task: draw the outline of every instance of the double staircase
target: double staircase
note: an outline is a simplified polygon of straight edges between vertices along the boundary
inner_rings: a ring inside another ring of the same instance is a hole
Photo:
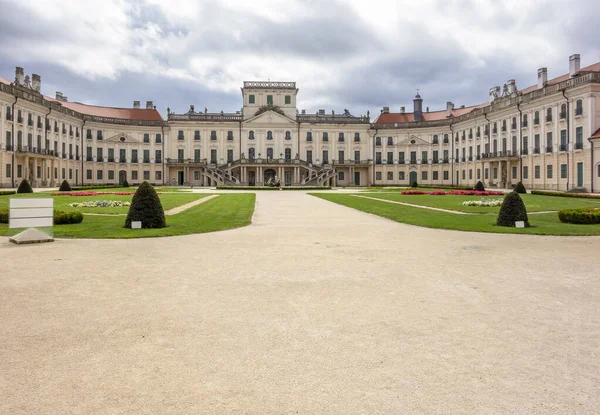
[[[312,165],[307,163],[307,167],[309,171],[309,175],[302,180],[302,185],[313,186],[322,186],[326,184],[328,180],[332,178],[336,173],[336,169],[333,167],[320,167]]]
[[[204,174],[218,185],[240,185],[240,180],[236,177],[231,174],[231,170],[232,166],[225,165],[220,167],[216,166],[207,166]]]

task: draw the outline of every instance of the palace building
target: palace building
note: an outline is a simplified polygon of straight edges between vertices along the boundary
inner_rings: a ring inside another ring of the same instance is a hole
[[[56,187],[65,179],[74,185],[136,183],[147,181],[157,185],[172,184],[200,186],[233,185],[261,186],[277,177],[284,186],[326,185],[337,186],[405,186],[415,182],[424,185],[473,185],[480,180],[488,187],[509,188],[521,180],[529,189],[568,190],[576,187],[600,192],[600,62],[581,69],[579,54],[569,57],[569,72],[549,80],[546,68],[538,69],[538,84],[522,89],[518,89],[514,79],[490,89],[488,102],[473,106],[456,108],[450,101],[442,111],[423,110],[423,99],[417,93],[412,112],[393,112],[386,106],[373,122],[369,114],[356,116],[346,110],[342,113],[319,111],[310,114],[297,108],[297,88],[295,82],[244,82],[241,91],[244,106],[235,113],[196,111],[193,104],[185,114],[168,111],[166,121],[149,100],[143,109],[137,100],[131,108],[110,108],[71,102],[58,91],[53,99],[41,93],[40,75],[26,76],[22,68],[16,68],[14,82],[0,77],[0,187],[15,187],[25,178],[35,187]]]

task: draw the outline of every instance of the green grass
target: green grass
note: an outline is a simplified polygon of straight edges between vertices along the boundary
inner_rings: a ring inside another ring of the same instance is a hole
[[[452,210],[475,213],[498,213],[500,207],[484,207],[462,206],[462,202],[472,200],[492,200],[502,198],[504,196],[471,196],[449,195],[440,196],[430,195],[404,195],[393,193],[383,193],[376,192],[372,193],[360,193],[364,196],[413,204],[417,205],[434,207]],[[600,208],[600,200],[533,195],[529,194],[522,194],[521,196],[526,206],[528,212],[552,211],[570,208],[593,207]]]
[[[549,235],[600,235],[600,225],[581,225],[565,224],[560,222],[556,213],[529,215],[530,228],[521,229],[495,226],[496,214],[482,215],[461,215],[377,201],[344,194],[311,194],[313,196],[362,211],[391,219],[398,222],[432,228],[479,232],[506,233]],[[431,196],[431,198],[444,198],[449,196]],[[543,196],[544,200],[550,197]],[[413,198],[417,196],[405,196]]]
[[[71,225],[58,225],[53,228],[54,236],[58,238],[137,238],[182,235],[218,231],[250,225],[255,203],[255,194],[247,194],[221,194],[217,197],[183,212],[172,216],[167,216],[167,227],[160,229],[128,229],[123,227],[125,220],[125,216],[104,216],[84,215],[83,223]],[[167,196],[179,198],[189,196],[195,196],[186,202],[204,197],[209,194],[180,195],[176,194],[170,195],[162,194],[161,201]],[[0,228],[0,235],[7,235],[9,231],[8,225],[2,224]],[[84,197],[63,197],[67,199],[88,199]],[[106,209],[96,207],[95,211],[99,212]],[[126,213],[128,208],[124,208]]]

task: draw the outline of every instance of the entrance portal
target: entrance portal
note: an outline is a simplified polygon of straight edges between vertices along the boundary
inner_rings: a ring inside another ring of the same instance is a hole
[[[183,185],[184,181],[184,172],[182,171],[178,171],[178,185]]]
[[[128,173],[124,170],[120,170],[119,173],[119,185],[123,185],[123,184],[127,179],[126,180],[127,174]]]
[[[355,172],[354,175],[354,185],[356,186],[360,186],[360,172]]]
[[[254,171],[250,171],[248,174],[249,186],[255,186],[256,184],[256,174]]]
[[[286,171],[285,174],[285,186],[291,186],[292,184],[291,172],[290,171]]]
[[[413,184],[413,183],[417,182],[417,172],[415,171],[411,171],[409,175],[409,185],[412,186]]]
[[[264,184],[266,185],[269,181],[271,179],[275,180],[275,176],[276,176],[275,170],[271,169],[266,169],[264,172]]]

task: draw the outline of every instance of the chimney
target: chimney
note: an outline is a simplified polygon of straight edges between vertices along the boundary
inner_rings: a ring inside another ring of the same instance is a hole
[[[389,112],[389,107],[385,106],[382,109],[382,114],[388,114]]]
[[[413,101],[414,105],[414,112],[413,110],[414,116],[414,121],[418,121],[417,122],[422,120],[422,103],[423,101],[420,95],[419,96],[418,92]]]
[[[16,67],[15,70],[15,83],[22,86],[24,83],[24,71],[22,67]]]
[[[401,106],[400,109],[400,113],[403,114],[405,113],[405,106]]]
[[[580,70],[580,55],[578,54],[574,54],[569,57],[569,71],[570,77],[574,77],[576,73]]]
[[[538,89],[540,89],[546,86],[547,82],[547,68],[541,68],[539,69],[538,70]]]
[[[55,98],[56,100],[61,101],[63,100],[63,96],[62,92],[56,91]]]
[[[514,79],[512,79],[507,81],[508,94],[511,95],[516,93],[517,91],[516,83]]]
[[[450,117],[452,115],[452,111],[454,108],[454,104],[451,102],[447,102],[446,105],[446,117]]]
[[[140,101],[133,101],[133,108],[136,109],[140,109]]]
[[[426,107],[426,112],[429,113],[429,107]]]
[[[40,92],[41,86],[41,77],[37,74],[32,74],[32,89],[37,92]]]
[[[304,109],[302,109],[301,114],[304,115],[306,114],[306,110]]]
[[[460,108],[463,109],[465,108],[465,105],[461,105]]]
[[[146,109],[153,109],[153,102],[151,101],[146,101]]]
[[[62,101],[64,102],[68,102],[68,97],[63,95],[62,97]]]

